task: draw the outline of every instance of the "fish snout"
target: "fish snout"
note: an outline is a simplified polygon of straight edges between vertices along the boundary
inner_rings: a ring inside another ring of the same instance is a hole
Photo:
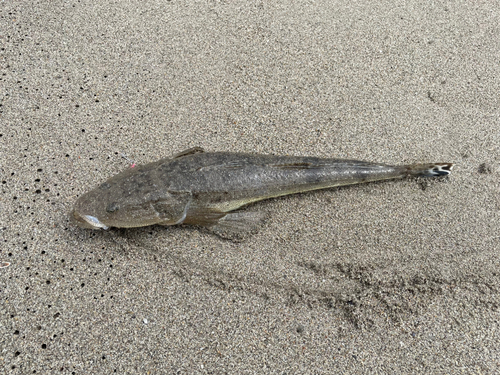
[[[89,215],[83,215],[78,212],[74,209],[73,209],[70,215],[70,221],[78,226],[82,228],[91,229],[102,229],[106,230],[110,228],[99,221],[96,217]]]

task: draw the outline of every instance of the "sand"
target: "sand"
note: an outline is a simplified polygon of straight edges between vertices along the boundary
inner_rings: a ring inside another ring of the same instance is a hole
[[[500,95],[500,9],[492,2],[455,2],[333,1],[280,2],[184,1],[175,0],[95,2],[83,1],[2,1],[0,9],[0,261],[12,263],[0,271],[0,366],[9,374],[185,374],[476,373],[497,373],[500,366],[500,189]],[[456,162],[454,173],[445,179],[412,179],[354,186],[286,197],[255,204],[247,209],[270,212],[270,219],[259,232],[240,244],[224,240],[206,231],[187,227],[151,227],[128,230],[92,231],[73,227],[67,215],[78,196],[129,165],[121,152],[141,165],[195,146],[212,151],[233,151],[351,158],[389,163]]]

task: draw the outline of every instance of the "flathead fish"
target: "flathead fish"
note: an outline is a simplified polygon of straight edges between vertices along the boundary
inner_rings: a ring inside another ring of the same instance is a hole
[[[72,219],[81,227],[93,229],[107,229],[111,227],[126,228],[147,226],[156,224],[163,225],[189,224],[236,232],[248,230],[258,225],[264,216],[256,212],[234,211],[250,203],[270,198],[302,192],[374,181],[402,178],[410,176],[446,176],[452,171],[453,163],[434,163],[397,166],[353,160],[249,154],[224,152],[205,152],[199,148],[193,148],[169,158],[128,169],[112,177],[78,199],[71,214]]]

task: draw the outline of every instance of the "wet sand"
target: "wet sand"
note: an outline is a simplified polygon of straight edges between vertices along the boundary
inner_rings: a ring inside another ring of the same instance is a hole
[[[279,3],[183,2],[177,0],[108,3],[52,1],[44,5],[25,1],[0,3],[0,261],[12,263],[0,271],[0,366],[13,374],[109,374],[275,373],[280,374],[380,373],[496,373],[500,365],[500,236],[500,135],[498,131],[500,79],[500,11],[487,4],[363,2],[283,2]],[[78,196],[129,165],[119,154],[123,153],[141,165],[197,145],[211,151],[233,151],[349,158],[389,163],[456,162],[452,176],[441,179],[412,179],[360,185],[285,197],[251,205],[247,210],[266,210],[271,216],[260,232],[240,243],[224,240],[206,231],[188,227],[150,227],[127,230],[93,231],[73,227],[67,215]]]

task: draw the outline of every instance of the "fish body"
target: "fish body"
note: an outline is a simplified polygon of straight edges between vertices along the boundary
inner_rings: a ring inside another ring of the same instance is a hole
[[[211,227],[217,226],[230,228],[236,231],[248,229],[262,220],[262,215],[245,211],[231,212],[250,203],[279,196],[338,186],[413,176],[444,176],[450,174],[453,164],[449,163],[419,164],[403,166],[397,166],[353,160],[218,152],[206,152],[196,147],[166,159],[129,169],[109,179],[77,200],[71,215],[79,226],[94,229],[114,227],[129,228],[156,224],[165,225],[190,224]]]

